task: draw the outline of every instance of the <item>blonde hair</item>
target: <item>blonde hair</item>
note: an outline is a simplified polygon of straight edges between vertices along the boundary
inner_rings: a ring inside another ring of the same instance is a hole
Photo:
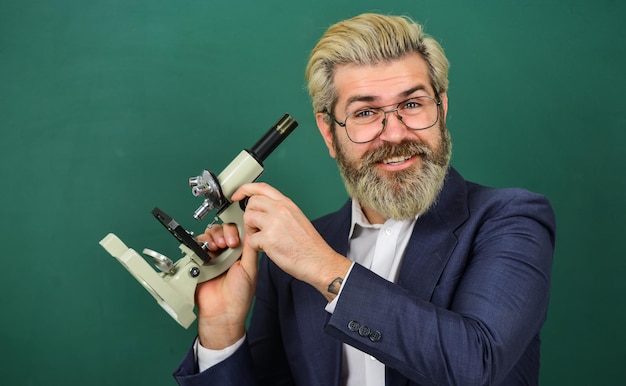
[[[369,13],[339,22],[328,29],[311,52],[305,73],[305,77],[315,113],[328,109],[331,113],[337,100],[336,91],[333,84],[333,77],[336,66],[349,63],[360,65],[373,65],[399,59],[408,54],[418,52],[428,64],[431,85],[437,97],[448,89],[448,74],[449,64],[442,47],[438,42],[423,32],[422,26],[406,16],[389,16]]]

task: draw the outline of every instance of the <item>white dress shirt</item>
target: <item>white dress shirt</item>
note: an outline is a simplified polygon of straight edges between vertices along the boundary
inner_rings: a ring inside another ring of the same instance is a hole
[[[387,220],[384,224],[370,224],[363,213],[359,204],[353,200],[352,209],[352,221],[349,236],[349,246],[347,257],[351,260],[371,270],[388,281],[395,282],[401,261],[415,223],[415,219],[408,221]],[[343,344],[342,386],[379,386],[385,384],[385,366],[375,358],[348,345]],[[245,342],[243,338],[232,346],[221,350],[210,350],[199,345],[197,339],[194,346],[200,372],[222,361],[236,351]],[[325,307],[327,312],[332,313],[341,294],[342,286],[337,297]],[[343,286],[347,283],[349,279],[350,270],[344,279]]]
[[[416,220],[406,221],[387,220],[384,224],[370,224],[357,203],[353,200],[352,211],[352,221],[349,246],[347,257],[354,262],[364,266],[388,281],[395,282],[400,264]],[[348,345],[344,344],[343,349],[344,360],[342,370],[342,384],[348,386],[380,386],[385,384],[385,366],[375,358]],[[327,307],[327,311],[332,312],[339,297],[338,295]],[[349,274],[344,281],[344,285],[349,279]]]

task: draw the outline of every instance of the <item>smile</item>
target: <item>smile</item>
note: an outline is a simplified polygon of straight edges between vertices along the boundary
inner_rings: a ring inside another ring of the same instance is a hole
[[[410,156],[406,156],[404,157],[394,157],[383,160],[382,163],[383,163],[387,165],[397,165],[403,163],[407,161],[412,157]]]

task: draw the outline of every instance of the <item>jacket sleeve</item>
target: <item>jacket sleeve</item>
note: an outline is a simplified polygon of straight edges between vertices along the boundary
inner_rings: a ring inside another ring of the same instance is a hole
[[[232,356],[203,372],[198,373],[198,368],[193,347],[192,346],[179,366],[173,374],[179,385],[184,386],[249,386],[256,385],[252,369],[253,367],[247,340]]]
[[[373,356],[418,384],[497,384],[503,381],[538,334],[545,320],[547,312],[554,241],[554,220],[552,211],[546,199],[520,190],[494,203],[480,203],[469,220],[455,231],[458,240],[445,269],[453,273],[440,279],[430,299],[419,298],[413,292],[387,281],[357,264],[342,289],[342,294],[326,328],[327,333]],[[403,267],[407,259],[442,258],[439,256],[404,256]],[[416,271],[414,280],[420,280],[420,273]]]

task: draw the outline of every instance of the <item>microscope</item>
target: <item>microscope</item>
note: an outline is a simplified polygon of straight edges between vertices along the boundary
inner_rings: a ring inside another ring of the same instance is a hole
[[[184,328],[188,328],[196,318],[194,311],[194,300],[196,285],[214,278],[227,271],[241,256],[243,243],[235,248],[228,248],[212,259],[208,252],[208,246],[198,240],[175,220],[157,207],[151,211],[154,216],[180,243],[179,248],[184,256],[175,262],[160,253],[146,248],[142,253],[151,259],[158,272],[136,251],[128,247],[114,233],[109,233],[100,241],[100,245],[123,265],[133,276],[155,299],[162,308]],[[242,150],[219,175],[204,169],[202,174],[189,179],[189,184],[193,195],[205,199],[192,215],[197,220],[202,220],[211,212],[215,212],[214,222],[235,223],[240,235],[244,234],[243,216],[246,200],[234,203],[229,200],[232,195],[241,185],[253,182],[264,172],[263,162],[288,135],[299,125],[288,113],[281,117],[253,147]]]

